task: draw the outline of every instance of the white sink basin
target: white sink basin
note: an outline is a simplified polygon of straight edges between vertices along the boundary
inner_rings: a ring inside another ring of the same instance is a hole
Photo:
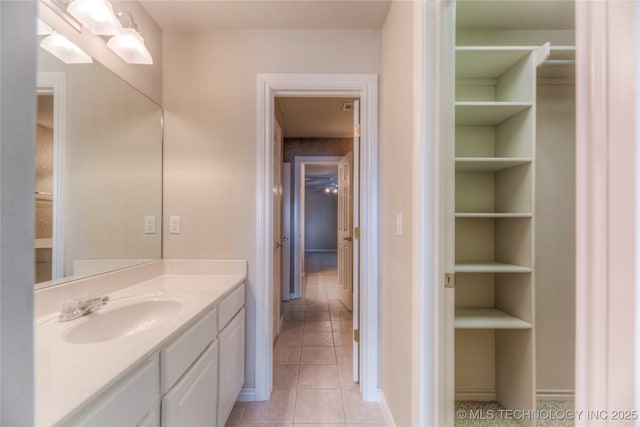
[[[99,310],[70,322],[80,322],[68,330],[64,336],[64,340],[73,344],[87,344],[103,342],[138,334],[157,327],[170,320],[181,311],[184,305],[180,298],[139,297],[129,300],[125,299],[112,301]]]

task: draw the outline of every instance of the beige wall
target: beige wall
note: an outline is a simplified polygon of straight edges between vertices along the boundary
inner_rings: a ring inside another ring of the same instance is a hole
[[[412,75],[413,68],[412,29],[412,2],[393,2],[382,33],[382,66],[380,104],[380,134],[381,228],[381,308],[382,353],[381,358],[382,390],[397,426],[410,426],[412,417],[411,397],[412,373],[412,313],[411,309],[412,293],[412,232],[411,227],[412,197],[412,141],[413,135],[412,108],[413,98]],[[404,234],[400,237],[395,235],[396,213],[404,215]]]
[[[127,64],[106,46],[106,37],[96,36],[85,30],[79,33],[59,16],[46,6],[40,5],[39,17],[61,34],[68,38],[88,53],[95,59],[153,100],[158,104],[162,104],[162,31],[145,10],[137,1],[117,1],[111,1],[116,12],[122,11],[131,13],[145,41],[145,45],[149,51],[154,61],[153,65],[143,65]]]
[[[164,258],[233,258],[249,260],[249,276],[247,292],[247,350],[246,387],[253,387],[255,376],[255,272],[254,267],[256,248],[256,140],[257,73],[380,73],[380,50],[379,31],[216,30],[206,31],[164,31],[164,55],[165,161],[164,216],[179,215],[182,220],[182,234],[169,234],[165,223]]]
[[[539,85],[537,89],[536,202],[535,264],[536,268],[535,302],[536,310],[536,366],[538,391],[574,390],[575,314],[575,90],[573,85]]]

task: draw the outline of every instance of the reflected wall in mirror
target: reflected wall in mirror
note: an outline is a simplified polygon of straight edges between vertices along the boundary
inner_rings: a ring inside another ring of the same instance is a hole
[[[37,286],[42,287],[121,268],[161,258],[162,138],[162,111],[160,107],[105,67],[95,61],[90,64],[66,64],[42,49],[38,49],[38,108],[35,199],[36,207],[36,263],[35,267]]]

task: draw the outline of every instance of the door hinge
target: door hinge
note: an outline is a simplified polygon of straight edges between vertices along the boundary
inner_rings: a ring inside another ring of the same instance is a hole
[[[355,227],[354,230],[354,238],[356,239],[360,239],[360,227]]]
[[[445,288],[455,288],[455,274],[453,273],[445,273],[444,284],[445,284]]]
[[[361,135],[361,126],[360,124],[356,124],[354,127],[354,137],[359,138]]]
[[[353,332],[353,339],[355,342],[359,342],[360,338],[360,334],[359,329],[354,329]]]

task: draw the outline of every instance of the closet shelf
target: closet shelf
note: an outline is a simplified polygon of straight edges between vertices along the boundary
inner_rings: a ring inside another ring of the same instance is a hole
[[[455,121],[457,125],[483,125],[487,126],[499,124],[512,117],[533,106],[533,102],[455,102]]]
[[[481,212],[458,212],[454,214],[456,218],[492,218],[496,219],[507,218],[532,218],[532,213],[503,213]]]
[[[455,309],[455,329],[532,329],[532,325],[525,321],[496,308],[486,307],[463,307]]]
[[[34,241],[34,248],[37,249],[43,249],[52,248],[52,238],[36,238]]]
[[[509,264],[495,261],[479,261],[477,262],[460,262],[455,264],[455,272],[458,273],[531,273],[532,268],[513,264]]]
[[[526,164],[531,164],[532,158],[520,157],[458,157],[455,159],[456,171],[463,172],[494,172]]]
[[[533,51],[538,49],[538,46],[460,46],[456,48],[456,78],[495,78],[503,74]]]

